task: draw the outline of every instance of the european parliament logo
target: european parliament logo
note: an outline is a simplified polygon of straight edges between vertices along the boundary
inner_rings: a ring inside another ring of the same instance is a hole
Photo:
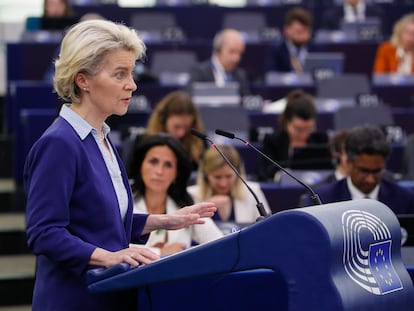
[[[363,211],[355,210],[350,210],[342,214],[342,222],[344,238],[344,246],[343,261],[344,267],[349,277],[357,284],[369,292],[376,295],[384,295],[399,290],[403,288],[402,283],[392,264],[391,251],[391,234],[387,226],[379,218],[372,214]]]

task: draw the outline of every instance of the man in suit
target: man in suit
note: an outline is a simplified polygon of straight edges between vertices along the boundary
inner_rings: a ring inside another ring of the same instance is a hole
[[[308,44],[311,40],[313,23],[313,18],[311,14],[303,8],[295,7],[288,12],[285,17],[284,27],[283,30],[284,38],[282,42],[271,49],[266,61],[266,70],[269,71],[302,73],[305,59],[307,55],[309,47]]]
[[[381,20],[383,14],[381,8],[373,4],[366,4],[364,0],[344,0],[342,5],[337,5],[328,10],[325,11],[323,16],[322,27],[323,29],[336,30],[340,29],[341,23],[342,21],[350,23],[357,22],[361,22],[369,18],[378,18]]]
[[[323,204],[341,201],[366,198],[378,200],[386,205],[397,214],[414,213],[414,191],[407,189],[388,179],[383,177],[387,158],[390,153],[391,148],[382,130],[377,127],[371,126],[362,126],[352,129],[347,138],[345,144],[345,148],[348,159],[349,171],[349,176],[340,180],[320,187],[315,189]],[[304,205],[313,205],[309,197]]]
[[[205,61],[191,68],[188,88],[191,93],[191,87],[194,82],[215,82],[216,85],[221,86],[225,85],[226,82],[237,82],[239,85],[239,91],[241,96],[249,95],[250,93],[248,81],[246,73],[242,68],[238,67],[243,55],[245,48],[245,42],[240,32],[234,29],[225,29],[216,34],[213,41],[213,51],[211,59]]]

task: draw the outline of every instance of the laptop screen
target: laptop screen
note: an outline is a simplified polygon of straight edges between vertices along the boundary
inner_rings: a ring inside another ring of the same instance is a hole
[[[292,156],[289,162],[289,167],[292,169],[303,169],[307,170],[316,169],[326,169],[328,170],[333,168],[333,165],[331,156],[331,152],[327,144],[314,144],[304,147],[294,148]]]
[[[42,17],[40,23],[40,29],[43,30],[64,30],[69,27],[78,22],[80,20],[76,17],[57,17],[59,18],[53,17]]]
[[[403,246],[414,246],[414,215],[412,214],[398,214],[397,217],[399,221],[400,225],[402,229],[402,238]]]

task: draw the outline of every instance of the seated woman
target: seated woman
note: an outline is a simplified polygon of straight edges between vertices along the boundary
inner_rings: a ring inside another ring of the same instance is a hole
[[[193,169],[196,169],[199,161],[205,149],[205,146],[202,140],[192,135],[190,130],[193,128],[203,133],[204,128],[199,114],[192,100],[190,95],[183,91],[179,90],[167,94],[156,106],[148,121],[146,132],[149,135],[161,133],[168,133],[179,140],[191,158],[193,165]]]
[[[327,144],[328,140],[327,134],[323,132],[316,132],[316,109],[311,95],[299,89],[290,92],[287,96],[287,103],[284,111],[280,116],[279,121],[281,130],[277,133],[265,135],[263,142],[263,152],[273,160],[285,166],[289,165],[288,163],[293,153],[294,148],[306,146],[310,144]],[[274,165],[264,158],[259,164],[259,180],[266,181],[273,180],[275,173],[279,170]]]
[[[187,154],[178,140],[167,134],[144,136],[135,150],[129,168],[129,176],[133,181],[132,185],[134,196],[134,213],[165,214],[194,202],[186,189],[187,182],[191,172],[191,162]],[[198,224],[182,229],[173,231],[159,230],[151,233],[146,245],[160,255],[176,253],[191,246],[193,242],[201,244],[221,237],[222,233],[211,219],[206,218],[204,224]]]
[[[412,13],[404,16],[395,23],[392,35],[390,40],[382,43],[378,47],[373,70],[374,74],[387,73],[410,74],[414,73],[414,14]]]
[[[204,201],[215,202],[217,207],[217,211],[213,218],[216,222],[218,226],[222,228],[223,233],[229,233],[228,224],[239,224],[254,223],[260,215],[256,206],[256,201],[243,183],[215,149],[210,147],[205,153],[203,159],[200,163],[198,172],[197,183],[198,184],[188,187],[188,191],[193,197],[196,202]],[[245,177],[244,166],[240,156],[236,149],[229,145],[219,145],[218,147],[243,177]],[[248,182],[249,186],[257,196],[259,200],[263,205],[266,212],[270,215],[270,209],[267,201],[258,183]]]

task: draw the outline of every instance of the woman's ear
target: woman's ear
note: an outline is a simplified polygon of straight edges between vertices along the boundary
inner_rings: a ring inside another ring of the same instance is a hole
[[[83,73],[77,73],[75,76],[75,83],[78,87],[80,89],[85,91],[89,89],[89,85],[88,80],[85,74]]]

